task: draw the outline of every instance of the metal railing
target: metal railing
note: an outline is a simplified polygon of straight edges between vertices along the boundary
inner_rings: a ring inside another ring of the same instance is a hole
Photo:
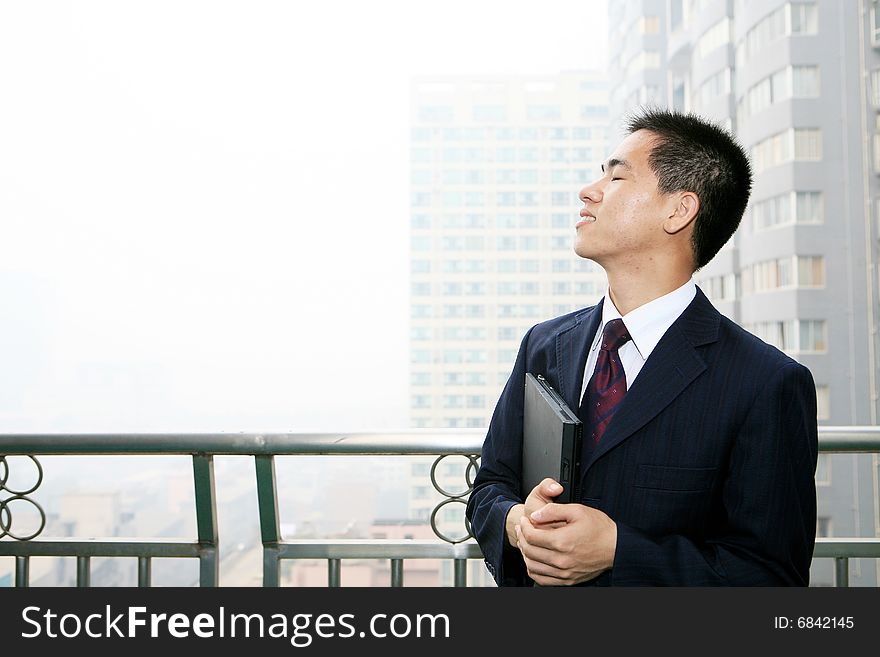
[[[217,586],[219,574],[217,511],[213,456],[254,456],[263,559],[263,586],[279,586],[280,561],[287,559],[326,559],[329,586],[340,586],[342,559],[391,559],[391,586],[403,586],[404,559],[451,559],[454,564],[454,586],[467,586],[466,561],[483,557],[469,530],[462,538],[450,538],[439,531],[434,521],[438,509],[449,502],[463,502],[470,490],[485,432],[477,430],[414,430],[397,433],[309,434],[272,433],[206,434],[42,434],[0,435],[0,536],[18,540],[0,540],[0,556],[15,556],[15,586],[29,586],[29,558],[44,556],[77,558],[77,586],[89,586],[91,557],[137,557],[139,586],[151,586],[151,559],[174,557],[199,559],[199,581],[202,586]],[[445,499],[435,508],[430,521],[438,540],[284,540],[280,530],[275,457],[291,455],[403,456],[424,455],[436,456],[430,480]],[[192,457],[197,534],[195,542],[164,539],[38,539],[46,519],[43,509],[31,497],[42,481],[42,472],[36,455],[188,455]],[[818,538],[813,558],[835,558],[837,586],[849,585],[849,558],[880,558],[880,538]],[[820,427],[820,451],[824,453],[880,453],[880,427],[853,427]],[[470,460],[465,472],[468,489],[460,493],[448,493],[437,484],[433,474],[439,461],[450,455],[464,456]],[[26,491],[7,488],[10,474],[6,456],[23,455],[32,458],[39,472],[38,483]],[[30,535],[16,535],[10,506],[13,502],[34,504],[42,517],[41,527]]]

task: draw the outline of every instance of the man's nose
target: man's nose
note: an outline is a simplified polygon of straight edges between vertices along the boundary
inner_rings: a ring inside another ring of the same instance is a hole
[[[602,193],[596,182],[587,185],[582,188],[579,193],[579,198],[583,203],[588,201],[595,203],[601,201]]]

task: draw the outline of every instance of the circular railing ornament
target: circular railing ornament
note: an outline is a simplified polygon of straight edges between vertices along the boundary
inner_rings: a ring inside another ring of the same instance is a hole
[[[439,529],[437,523],[438,512],[444,507],[451,504],[467,505],[466,497],[473,491],[474,479],[478,466],[479,455],[459,454],[454,455],[446,454],[438,457],[431,466],[430,477],[432,485],[436,491],[446,498],[436,505],[430,517],[431,528],[437,537],[446,542],[453,544],[461,543],[473,537],[472,528],[466,516],[464,517],[465,535],[458,537],[450,537]],[[436,477],[436,470],[441,461],[448,456],[462,456],[468,459],[468,463],[465,469],[465,477],[466,489],[460,492],[454,492],[448,491],[439,484]]]
[[[13,539],[21,541],[28,541],[39,535],[45,527],[46,521],[46,515],[44,509],[34,500],[28,496],[37,490],[43,481],[43,471],[40,463],[33,455],[26,455],[36,465],[37,475],[36,483],[29,488],[19,490],[12,488],[8,485],[11,474],[11,467],[7,459],[9,455],[0,455],[0,466],[2,466],[2,476],[0,476],[0,539],[8,536]],[[27,503],[33,506],[39,515],[40,520],[38,528],[29,534],[21,534],[13,531],[13,515],[11,505],[15,503]]]

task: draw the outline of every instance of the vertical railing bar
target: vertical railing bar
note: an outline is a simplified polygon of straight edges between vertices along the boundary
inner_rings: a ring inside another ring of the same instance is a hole
[[[271,545],[263,547],[263,587],[278,587],[280,584],[280,560],[278,554],[277,544],[273,544],[276,546]]]
[[[835,571],[835,583],[836,587],[849,587],[849,557],[835,557],[835,563],[836,567]]]
[[[200,545],[200,586],[217,586],[219,577],[219,564],[217,553],[218,534],[213,459],[210,454],[193,454],[193,464],[198,541]]]
[[[151,586],[151,557],[138,557],[138,587],[146,588]]]
[[[341,586],[341,559],[337,558],[330,558],[328,561],[328,587],[337,588]]]
[[[279,519],[276,482],[274,455],[256,455],[255,460],[256,479],[261,535],[261,539],[264,544],[271,543],[277,543],[280,539]]]
[[[23,588],[29,587],[29,556],[16,556],[15,561],[16,565],[15,570],[16,587]]]
[[[402,587],[404,574],[403,567],[403,559],[391,559],[391,587]]]
[[[454,587],[467,587],[467,560],[465,559],[456,558],[454,561]]]
[[[261,539],[263,546],[263,587],[279,587],[279,562],[277,545],[280,539],[280,524],[278,507],[274,455],[269,455],[255,455],[255,468],[259,517],[260,523]]]
[[[90,557],[86,556],[76,556],[77,572],[77,587],[90,587]]]

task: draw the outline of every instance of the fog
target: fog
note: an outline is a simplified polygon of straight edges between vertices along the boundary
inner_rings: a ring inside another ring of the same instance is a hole
[[[447,2],[77,2],[3,3],[0,7],[0,359],[0,432],[166,431],[343,431],[405,428],[407,421],[409,87],[413,78],[426,75],[535,74],[604,67],[607,35],[604,0],[549,0],[545,3],[455,0]]]

